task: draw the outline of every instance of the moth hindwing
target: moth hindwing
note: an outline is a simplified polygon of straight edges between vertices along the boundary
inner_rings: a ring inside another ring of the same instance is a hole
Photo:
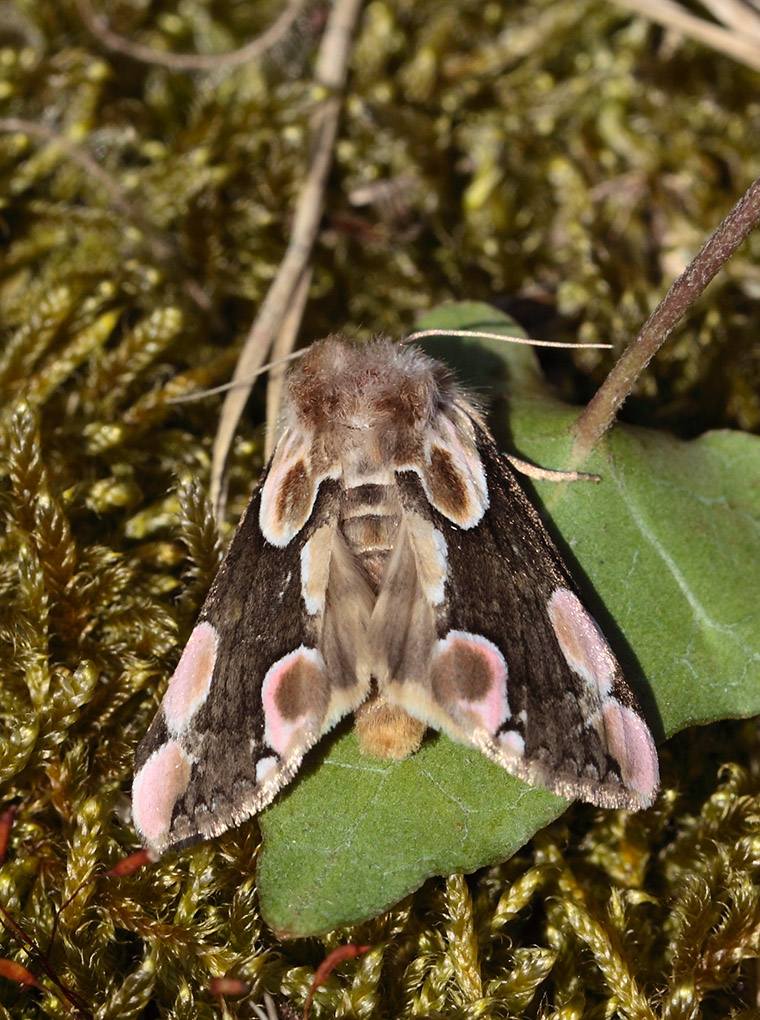
[[[637,809],[651,804],[659,785],[655,744],[611,648],[581,601],[565,564],[474,407],[442,365],[416,350],[380,340],[359,347],[332,337],[313,346],[288,378],[285,431],[245,512],[152,725],[137,752],[133,792],[134,820],[145,844],[156,853],[174,844],[214,836],[259,811],[293,778],[306,751],[346,713],[356,712],[356,729],[364,753],[400,758],[416,750],[428,726],[473,747],[524,780],[603,806]]]

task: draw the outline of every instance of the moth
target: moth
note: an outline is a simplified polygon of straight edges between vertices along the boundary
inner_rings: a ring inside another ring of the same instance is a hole
[[[306,751],[351,711],[363,753],[401,759],[417,750],[428,726],[478,750],[526,782],[602,806],[635,810],[651,805],[659,786],[658,759],[652,735],[608,643],[582,601],[560,554],[491,437],[479,409],[443,365],[416,349],[381,339],[360,346],[332,337],[315,344],[291,372],[286,385],[284,432],[236,531],[158,711],[137,752],[133,790],[133,822],[151,852],[217,835],[261,810],[296,775]]]

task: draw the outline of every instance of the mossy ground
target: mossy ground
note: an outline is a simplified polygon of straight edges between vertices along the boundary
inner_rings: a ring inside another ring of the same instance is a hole
[[[218,400],[178,405],[168,399],[228,379],[241,341],[280,261],[302,177],[314,98],[309,67],[325,12],[315,5],[265,58],[229,71],[178,73],[107,53],[85,28],[73,2],[8,0],[0,6],[0,459],[3,530],[0,572],[0,805],[20,805],[0,879],[0,901],[30,939],[46,948],[56,911],[80,883],[138,846],[126,812],[132,758],[218,562],[217,537],[204,496]],[[333,331],[403,333],[418,312],[449,298],[488,299],[522,317],[534,335],[625,343],[757,171],[760,118],[757,74],[598,0],[540,0],[523,4],[423,1],[367,4],[351,61],[351,76],[302,338],[306,341]],[[760,944],[760,788],[756,725],[746,721],[680,734],[663,750],[664,790],[656,807],[639,817],[576,806],[509,862],[467,878],[431,881],[398,908],[359,929],[316,940],[280,944],[258,919],[254,877],[256,824],[131,876],[87,886],[63,912],[49,957],[56,974],[99,1017],[220,1017],[208,983],[226,972],[249,981],[252,995],[230,1007],[243,1020],[265,990],[302,1005],[314,968],[330,948],[349,940],[373,945],[317,993],[314,1017],[754,1017]],[[760,420],[758,330],[758,235],[724,271],[643,380],[624,414],[690,436],[712,426],[757,429]],[[157,49],[225,51],[238,47],[270,23],[277,4],[98,2],[114,30]],[[232,455],[230,521],[237,517],[262,461],[261,398],[254,398]],[[71,1016],[59,991],[23,991],[0,977],[0,1016]],[[562,393],[586,398],[611,362],[588,354],[546,361]],[[30,964],[16,936],[0,932],[0,955]]]

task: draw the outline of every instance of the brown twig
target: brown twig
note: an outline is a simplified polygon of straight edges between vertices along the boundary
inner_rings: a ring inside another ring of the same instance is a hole
[[[275,366],[269,370],[267,385],[267,412],[265,446],[265,455],[267,459],[271,456],[277,438],[276,429],[281,404],[283,387],[308,297],[312,274],[312,265],[304,267],[304,273],[296,288],[290,305],[284,316],[282,324],[271,350],[271,359]]]
[[[752,8],[743,0],[702,0],[703,6],[707,8],[716,19],[721,22],[728,28],[744,36],[754,37],[756,44],[760,43],[760,18],[757,11]]]
[[[756,70],[760,70],[760,48],[755,34],[739,33],[708,21],[686,10],[672,0],[613,0],[617,4],[642,15],[657,23],[698,41]]]
[[[226,54],[188,54],[157,51],[153,48],[134,43],[112,31],[101,17],[94,12],[89,0],[76,0],[80,16],[91,33],[108,49],[144,63],[166,67],[175,71],[212,70],[237,67],[259,55],[277,43],[290,28],[303,9],[305,0],[292,0],[268,29],[241,48]]]
[[[298,292],[311,257],[323,211],[327,180],[332,163],[352,38],[363,0],[335,0],[321,43],[315,70],[316,83],[327,91],[327,96],[315,111],[312,124],[312,154],[306,180],[299,196],[288,246],[276,277],[268,291],[246,340],[233,376],[233,383],[250,377],[264,361],[282,329],[284,319]],[[237,424],[248,397],[249,389],[234,389],[228,393],[223,406],[214,443],[210,492],[218,520],[223,514],[225,499],[225,467],[229,450]]]
[[[758,177],[700,250],[686,269],[673,284],[663,300],[649,317],[639,334],[622,355],[575,424],[575,438],[570,460],[571,468],[581,463],[610,427],[618,410],[632,390],[638,378],[687,310],[760,221],[760,179]]]

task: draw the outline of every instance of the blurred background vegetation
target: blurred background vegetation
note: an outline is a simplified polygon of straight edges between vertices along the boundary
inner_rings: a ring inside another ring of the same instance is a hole
[[[310,120],[321,97],[311,70],[328,9],[307,4],[286,34],[260,57],[237,66],[183,72],[111,51],[89,29],[75,0],[2,0],[0,8],[0,503],[5,523],[0,591],[0,774],[3,803],[21,803],[0,883],[0,899],[31,938],[46,946],[56,908],[83,880],[137,846],[125,812],[132,757],[217,564],[216,534],[203,496],[219,399],[176,406],[167,399],[230,378],[237,352],[283,256],[308,157]],[[563,396],[583,403],[693,254],[757,175],[760,146],[760,72],[604,0],[532,0],[528,3],[376,0],[365,4],[350,60],[350,75],[301,339],[306,342],[331,332],[404,334],[419,312],[448,299],[485,299],[510,312],[536,337],[611,342],[614,351],[544,356],[545,368]],[[354,962],[317,997],[313,1016],[752,1016],[759,942],[757,729],[751,722],[676,737],[664,755],[667,790],[647,820],[575,807],[520,856],[469,881],[430,882],[399,909],[356,932],[283,947],[257,919],[254,887],[255,825],[131,878],[87,889],[64,913],[50,960],[62,979],[101,1017],[220,1017],[209,978],[234,971],[254,989],[234,1015],[248,1018],[265,988],[302,1004],[315,966],[330,947],[352,937],[382,948]],[[694,307],[624,407],[624,418],[691,437],[709,428],[759,429],[760,237],[753,236]],[[112,32],[159,52],[226,53],[265,31],[281,10],[279,3],[197,0],[96,0]],[[255,395],[233,451],[230,519],[236,518],[261,464],[262,395]],[[0,1016],[67,1016],[60,993],[20,992],[0,978]],[[588,891],[591,922],[611,934],[594,949],[560,910],[576,881]],[[5,932],[1,955],[24,960],[17,939]],[[627,913],[650,901],[661,911],[633,923]]]

